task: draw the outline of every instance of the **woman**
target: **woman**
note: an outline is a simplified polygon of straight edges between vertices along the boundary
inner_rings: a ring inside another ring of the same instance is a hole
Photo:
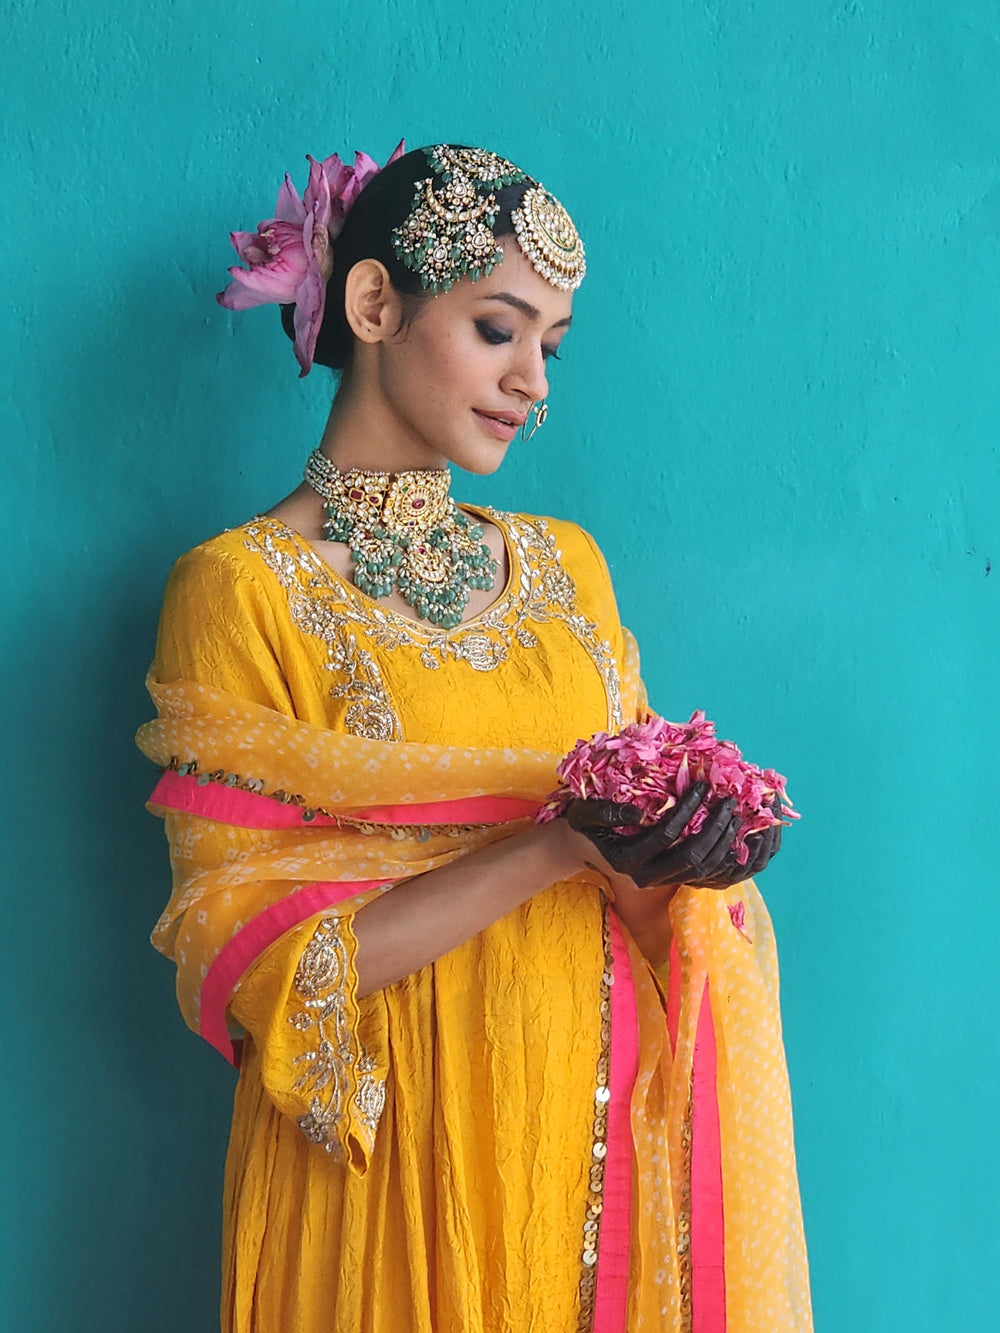
[[[584,269],[583,245],[561,204],[512,164],[482,150],[446,145],[404,154],[401,147],[380,173],[370,160],[313,162],[302,201],[286,179],[274,219],[232,240],[246,262],[220,300],[234,308],[277,300],[304,374],[315,360],[344,372],[327,425],[301,486],[267,513],[183,556],[170,576],[150,684],[161,717],[140,732],[140,745],[165,770],[150,805],[167,820],[176,890],[153,940],[178,963],[178,996],[189,1024],[240,1065],[226,1183],[223,1327],[236,1333],[565,1333],[569,1329],[796,1333],[811,1327],[770,924],[749,876],[778,848],[773,832],[753,837],[750,867],[735,863],[733,805],[718,804],[697,836],[677,839],[707,790],[699,786],[640,840],[614,833],[629,812],[584,801],[544,826],[530,818],[554,784],[556,763],[578,738],[648,716],[633,641],[620,625],[606,567],[590,536],[569,522],[453,505],[448,464],[482,475],[497,470],[513,438],[544,423],[548,361],[558,356]]]

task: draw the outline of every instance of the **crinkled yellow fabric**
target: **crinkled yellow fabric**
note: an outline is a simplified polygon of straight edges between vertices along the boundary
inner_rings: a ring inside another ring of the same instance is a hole
[[[227,1163],[223,1327],[226,1333],[561,1333],[576,1329],[595,1070],[600,1047],[601,893],[584,880],[552,886],[431,966],[361,1002],[355,997],[353,914],[367,897],[337,907],[337,961],[321,980],[340,1003],[343,1106],[328,1153],[295,1123],[309,1112],[316,1088],[296,1086],[317,1034],[302,1023],[304,971],[328,922],[312,917],[273,945],[242,980],[229,1008],[247,1034]],[[574,525],[517,518],[502,523],[511,556],[507,625],[480,624],[483,639],[455,652],[476,625],[441,634],[385,614],[326,569],[293,533],[261,520],[205,543],[178,563],[168,587],[150,685],[161,716],[140,734],[143,750],[161,764],[174,757],[255,777],[332,810],[488,793],[540,798],[550,789],[556,760],[579,737],[609,726],[609,707],[631,721],[645,709],[634,651],[618,620],[606,568],[591,540]],[[719,1043],[730,1333],[806,1333],[811,1325],[770,927],[761,899],[747,883],[723,894],[681,890],[670,908],[688,995],[709,974]],[[172,813],[167,819],[176,889],[154,939],[177,963],[181,1009],[197,1029],[197,991],[211,960],[241,922],[315,879],[409,878],[511,829],[434,835],[426,842],[327,828],[260,833]],[[676,1057],[671,1056],[660,984],[631,944],[640,1026],[640,1069],[633,1100],[636,1188],[629,1328],[681,1333],[692,1326],[676,1224],[684,1209],[684,1134],[696,1009],[684,999]],[[346,734],[351,725],[394,728],[391,741]],[[739,898],[747,907],[744,939],[726,909]],[[548,553],[530,537],[537,530],[551,538]]]

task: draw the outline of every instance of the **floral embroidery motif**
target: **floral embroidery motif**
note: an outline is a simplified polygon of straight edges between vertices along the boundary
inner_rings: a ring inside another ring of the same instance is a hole
[[[386,1089],[384,1080],[378,1079],[372,1072],[376,1066],[375,1059],[362,1049],[356,1066],[359,1072],[358,1086],[354,1098],[354,1102],[359,1111],[362,1123],[367,1133],[369,1152],[374,1145],[374,1136],[386,1101]]]
[[[287,591],[292,618],[299,628],[324,640],[329,647],[328,669],[344,673],[348,679],[333,689],[334,696],[352,699],[345,723],[349,733],[381,740],[402,739],[402,729],[372,655],[359,647],[351,629],[358,628],[375,646],[389,650],[416,648],[421,664],[430,671],[451,660],[464,661],[474,670],[488,672],[505,663],[514,644],[530,649],[538,643],[528,624],[562,620],[585,649],[602,678],[607,698],[609,730],[619,730],[623,722],[619,670],[609,643],[599,637],[598,627],[576,610],[576,583],[562,566],[560,553],[544,519],[532,520],[489,508],[484,511],[493,522],[505,529],[513,549],[512,576],[507,592],[481,615],[451,630],[422,629],[416,622],[385,608],[335,577],[321,559],[295,532],[275,520],[263,519],[246,525],[246,547],[260,555]],[[292,553],[278,548],[275,537],[290,547]]]
[[[347,1011],[348,958],[337,917],[322,919],[302,954],[294,980],[295,991],[305,1008],[289,1016],[288,1023],[301,1032],[315,1031],[316,1047],[297,1056],[294,1063],[305,1065],[305,1070],[292,1086],[297,1091],[305,1089],[313,1094],[308,1113],[297,1118],[297,1124],[307,1138],[341,1162],[344,1158],[339,1129],[346,1112],[355,1070],[358,1084],[353,1098],[371,1147],[385,1100],[385,1083],[374,1075],[375,1060],[362,1049],[355,1060]]]
[[[486,512],[492,520],[506,527],[515,552],[518,578],[510,594],[480,617],[480,623],[507,634],[507,643],[513,637],[525,647],[534,646],[536,640],[524,623],[528,618],[538,624],[561,618],[588,653],[601,676],[607,696],[609,730],[620,730],[622,723],[621,685],[618,667],[609,643],[598,636],[598,627],[576,611],[576,585],[561,563],[561,555],[544,519],[529,520],[520,516],[490,508]]]
[[[295,535],[280,524],[265,521],[245,525],[248,536],[245,547],[259,555],[287,592],[292,620],[301,631],[319,638],[327,645],[328,659],[325,669],[342,674],[347,678],[331,687],[333,697],[350,699],[344,722],[346,732],[371,740],[386,741],[402,739],[402,729],[399,718],[384,687],[380,669],[370,653],[360,647],[348,627],[352,619],[328,596],[329,583],[324,566],[316,555],[297,541],[291,541],[294,555],[275,546],[274,534],[291,540]]]

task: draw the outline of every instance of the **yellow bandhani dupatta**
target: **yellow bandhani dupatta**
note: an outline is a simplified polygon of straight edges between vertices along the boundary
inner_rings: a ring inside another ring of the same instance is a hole
[[[722,893],[682,888],[670,906],[674,942],[669,966],[655,975],[611,908],[606,914],[604,996],[606,1056],[595,1086],[595,1154],[583,1247],[582,1309],[593,1333],[624,1333],[634,1325],[633,1292],[645,1292],[644,1326],[697,1333],[809,1333],[811,1316],[780,1019],[774,940],[766,910],[751,881]],[[309,920],[346,918],[380,893],[521,828],[553,788],[559,756],[522,749],[482,749],[368,740],[321,729],[197,682],[149,683],[160,716],[137,733],[140,749],[163,770],[148,807],[168,822],[175,891],[152,936],[156,947],[176,961],[179,1004],[189,1025],[230,1059],[234,1056],[226,1014],[243,980],[277,941]],[[347,1144],[347,1165],[362,1171],[370,1142]],[[357,1002],[349,995],[347,1022],[357,1020]]]

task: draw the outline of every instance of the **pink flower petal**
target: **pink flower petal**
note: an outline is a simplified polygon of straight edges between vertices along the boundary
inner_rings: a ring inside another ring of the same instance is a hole
[[[293,319],[295,335],[293,349],[300,366],[300,378],[308,374],[312,366],[317,338],[325,305],[326,284],[315,267],[311,267],[294,294],[295,309]]]
[[[573,796],[609,799],[635,805],[640,810],[640,824],[652,824],[671,808],[694,781],[708,781],[711,790],[683,830],[686,837],[702,829],[712,808],[724,797],[734,797],[742,822],[732,847],[738,864],[746,865],[750,857],[746,837],[796,816],[784,794],[785,779],[774,770],[763,770],[743,758],[739,749],[730,741],[717,739],[714,724],[697,709],[686,724],[671,723],[652,714],[644,722],[628,725],[615,737],[601,731],[588,740],[579,741],[556,769],[560,784],[546,805],[547,810],[561,810]],[[782,801],[780,818],[772,806],[776,793]]]
[[[306,208],[295,187],[291,180],[290,175],[286,173],[278,195],[275,210],[275,219],[279,221],[301,225],[304,220]]]

